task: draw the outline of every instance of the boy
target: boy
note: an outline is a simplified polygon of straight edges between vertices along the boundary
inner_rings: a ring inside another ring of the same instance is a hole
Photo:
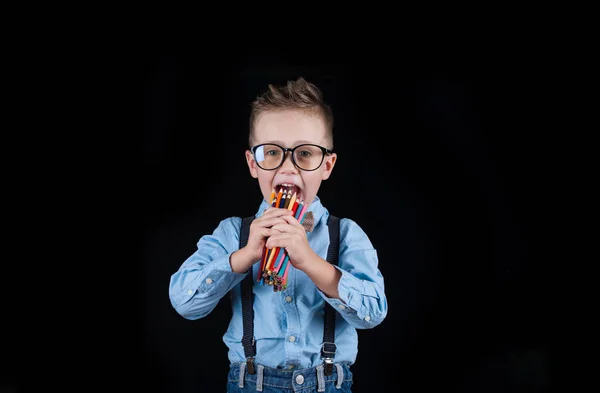
[[[258,180],[263,199],[247,231],[247,243],[240,247],[241,217],[231,217],[221,221],[212,234],[201,237],[194,252],[171,277],[169,291],[171,304],[180,315],[191,320],[207,317],[222,297],[231,293],[232,318],[223,339],[229,350],[230,369],[227,384],[228,392],[291,392],[295,390],[329,392],[351,392],[352,374],[350,368],[356,359],[358,347],[357,329],[370,329],[380,324],[388,313],[383,277],[379,270],[377,253],[364,231],[352,219],[342,218],[339,222],[339,244],[337,266],[326,260],[330,239],[328,223],[329,213],[317,195],[322,181],[330,178],[338,156],[333,151],[333,115],[320,90],[313,84],[300,78],[278,87],[272,85],[252,103],[252,112],[250,118],[249,149],[245,153],[250,175]],[[266,284],[263,261],[265,248],[285,250],[289,258],[288,274],[282,286]],[[306,217],[312,216],[313,228],[305,229],[292,208],[276,207],[273,195],[281,190],[306,206]],[[323,311],[330,307],[331,315]]]

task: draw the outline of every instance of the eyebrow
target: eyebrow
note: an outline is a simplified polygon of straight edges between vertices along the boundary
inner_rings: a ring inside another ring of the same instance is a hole
[[[303,144],[314,144],[319,145],[319,143],[311,141],[301,140],[300,141],[296,141],[291,145],[293,146],[297,146]],[[278,144],[282,146],[285,146],[285,143],[281,141],[268,141],[266,142],[261,142],[263,143],[267,143]]]

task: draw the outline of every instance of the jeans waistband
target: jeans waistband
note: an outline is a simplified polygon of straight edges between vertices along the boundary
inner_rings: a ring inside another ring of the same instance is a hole
[[[265,386],[283,389],[287,388],[294,392],[317,387],[317,391],[325,391],[325,384],[332,384],[339,388],[344,384],[347,385],[352,383],[352,373],[348,364],[340,363],[334,363],[333,372],[329,375],[324,375],[324,366],[322,365],[310,368],[293,370],[283,369],[277,369],[257,364],[255,374],[249,374],[246,369],[246,363],[231,363],[228,378],[228,382],[233,383],[237,383],[240,388],[247,384],[250,386],[255,387],[257,391],[262,391]]]

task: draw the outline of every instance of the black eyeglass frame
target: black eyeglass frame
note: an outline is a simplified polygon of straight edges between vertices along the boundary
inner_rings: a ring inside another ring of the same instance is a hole
[[[325,156],[333,153],[333,150],[328,149],[319,145],[307,143],[298,145],[292,148],[286,148],[279,145],[275,143],[265,143],[254,146],[250,149],[254,157],[255,161],[260,168],[268,171],[275,170],[281,167],[285,161],[288,150],[291,154],[291,158],[294,165],[298,168],[304,171],[314,171],[318,169],[322,166]],[[294,153],[296,149],[305,146],[313,146],[318,148],[323,152],[322,158],[320,164],[316,168],[308,170],[303,168],[297,164],[294,158]],[[283,150],[282,160],[280,164],[274,168],[270,169],[266,169],[261,166],[256,159],[256,151],[260,146],[271,145],[276,146]]]

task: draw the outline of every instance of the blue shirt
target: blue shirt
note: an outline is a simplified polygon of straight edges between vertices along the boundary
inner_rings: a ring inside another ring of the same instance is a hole
[[[274,368],[307,368],[322,364],[321,353],[324,324],[324,303],[328,302],[337,310],[335,325],[335,342],[337,349],[333,361],[350,364],[355,362],[358,350],[358,340],[357,329],[370,329],[380,324],[386,316],[388,308],[384,288],[384,279],[378,267],[378,256],[368,237],[357,223],[347,218],[340,218],[340,245],[337,269],[342,273],[338,288],[340,299],[329,298],[317,288],[304,272],[290,266],[286,290],[274,291],[272,286],[262,285],[256,281],[260,263],[253,264],[254,292],[254,331],[256,343],[255,363]],[[231,217],[221,221],[212,234],[202,236],[197,243],[197,249],[170,278],[169,293],[171,304],[180,315],[189,320],[195,320],[208,316],[223,296],[231,294],[232,318],[222,340],[229,347],[228,357],[231,363],[246,361],[242,344],[243,328],[240,283],[247,273],[232,272],[229,260],[231,254],[239,249],[239,241],[242,217]],[[326,259],[329,240],[327,221],[329,213],[317,196],[307,210],[313,212],[315,223],[313,231],[307,233],[308,243],[321,258]],[[270,205],[263,200],[255,216],[259,217]]]

